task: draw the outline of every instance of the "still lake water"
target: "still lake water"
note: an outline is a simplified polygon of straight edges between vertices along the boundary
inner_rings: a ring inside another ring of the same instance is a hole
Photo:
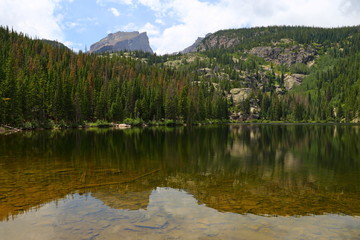
[[[14,239],[233,239],[360,239],[360,126],[320,125],[227,125],[220,126],[181,128],[154,128],[118,130],[104,129],[41,131],[32,131],[0,136],[0,236],[1,240]]]

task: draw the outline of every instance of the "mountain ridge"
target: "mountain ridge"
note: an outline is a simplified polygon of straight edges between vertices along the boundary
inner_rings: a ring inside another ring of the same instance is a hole
[[[198,37],[194,43],[190,46],[181,51],[180,52],[180,53],[185,54],[193,52],[196,52],[196,50],[199,44],[207,37],[211,35],[211,33],[207,33],[205,37]]]
[[[216,120],[253,121],[360,122],[360,30],[359,26],[331,29],[304,27],[274,27],[223,30],[210,35],[200,42],[195,53],[156,56],[158,55],[140,51],[120,52],[99,56],[98,54],[76,53],[66,48],[55,47],[39,40],[34,40],[4,28],[0,28],[0,95],[2,99],[0,107],[3,111],[0,121],[4,124],[29,128],[51,124],[80,124],[84,122],[101,120],[122,122],[131,118],[148,122],[169,119],[176,122],[190,123]]]
[[[106,37],[95,43],[90,46],[90,53],[103,53],[107,52],[130,51],[141,51],[145,52],[154,53],[150,46],[148,37],[146,32],[139,33],[138,31],[129,32],[125,32],[119,31],[120,32],[112,33],[108,34]]]

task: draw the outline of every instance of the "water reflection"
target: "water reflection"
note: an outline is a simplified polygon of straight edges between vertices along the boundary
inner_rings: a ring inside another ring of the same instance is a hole
[[[118,196],[102,194],[72,195],[56,203],[47,204],[37,211],[19,217],[17,221],[0,224],[0,231],[4,240],[17,239],[122,239],[341,239],[355,239],[360,235],[359,222],[359,217],[355,217],[335,215],[308,216],[302,217],[267,217],[250,214],[242,215],[230,213],[223,213],[203,205],[199,205],[196,199],[190,194],[182,190],[167,188],[157,188],[149,192],[145,192],[132,195],[132,201],[137,202],[137,198],[141,203],[146,196],[148,200],[147,209],[138,209],[124,210],[121,204],[119,209],[111,203],[117,198],[124,198],[120,195]],[[109,202],[112,208],[108,207]]]
[[[26,132],[0,137],[0,219],[5,220],[53,201],[62,199],[69,194],[90,194],[101,199],[107,206],[117,209],[139,210],[149,208],[148,195],[158,187],[169,187],[183,190],[193,195],[199,203],[220,211],[245,214],[250,213],[260,215],[293,216],[330,213],[352,215],[360,215],[360,128],[355,126],[273,125],[235,125],[233,126],[185,128],[156,128],[117,130],[74,130]]]

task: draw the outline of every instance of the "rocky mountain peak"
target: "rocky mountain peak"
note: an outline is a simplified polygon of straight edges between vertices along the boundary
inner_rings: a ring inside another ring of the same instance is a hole
[[[90,53],[95,53],[114,52],[127,50],[130,51],[141,51],[153,53],[153,52],[149,44],[149,40],[146,32],[140,33],[138,31],[128,32],[124,32],[120,31],[118,32],[109,34],[104,38],[97,42],[91,45],[90,49]]]

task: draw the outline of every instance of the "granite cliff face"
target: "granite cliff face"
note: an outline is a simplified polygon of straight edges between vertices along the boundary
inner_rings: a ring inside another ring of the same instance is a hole
[[[295,45],[293,46],[284,48],[275,46],[264,46],[252,48],[249,53],[256,56],[261,57],[268,61],[278,64],[283,64],[289,66],[298,63],[302,63],[306,64],[313,60],[317,54],[316,50],[311,46],[306,46],[306,47],[299,45]]]
[[[127,50],[128,51],[141,51],[153,53],[153,52],[149,44],[149,40],[146,32],[140,33],[136,31],[132,32],[122,32],[120,31],[116,33],[111,33],[106,37],[102,39],[98,42],[91,45],[90,49],[90,53],[97,53],[114,52]]]
[[[199,51],[200,52],[205,51],[211,49],[219,48],[223,48],[225,49],[233,47],[240,43],[240,41],[237,37],[231,36],[227,36],[219,34],[208,34],[203,41],[200,42],[196,47],[195,51]]]
[[[296,43],[291,39],[282,39],[278,42],[271,42],[270,47],[268,43],[264,44],[264,46],[260,46],[254,47],[250,49],[245,49],[244,52],[253,55],[263,58],[267,61],[272,62],[276,64],[283,64],[289,66],[298,63],[302,63],[306,64],[312,61],[318,53],[315,48],[309,45],[305,45]],[[201,52],[206,51],[212,49],[225,49],[236,48],[240,43],[241,45],[242,39],[238,36],[233,36],[217,34],[213,34],[208,36],[197,44],[193,50],[193,52]],[[254,37],[254,42],[256,39]]]

